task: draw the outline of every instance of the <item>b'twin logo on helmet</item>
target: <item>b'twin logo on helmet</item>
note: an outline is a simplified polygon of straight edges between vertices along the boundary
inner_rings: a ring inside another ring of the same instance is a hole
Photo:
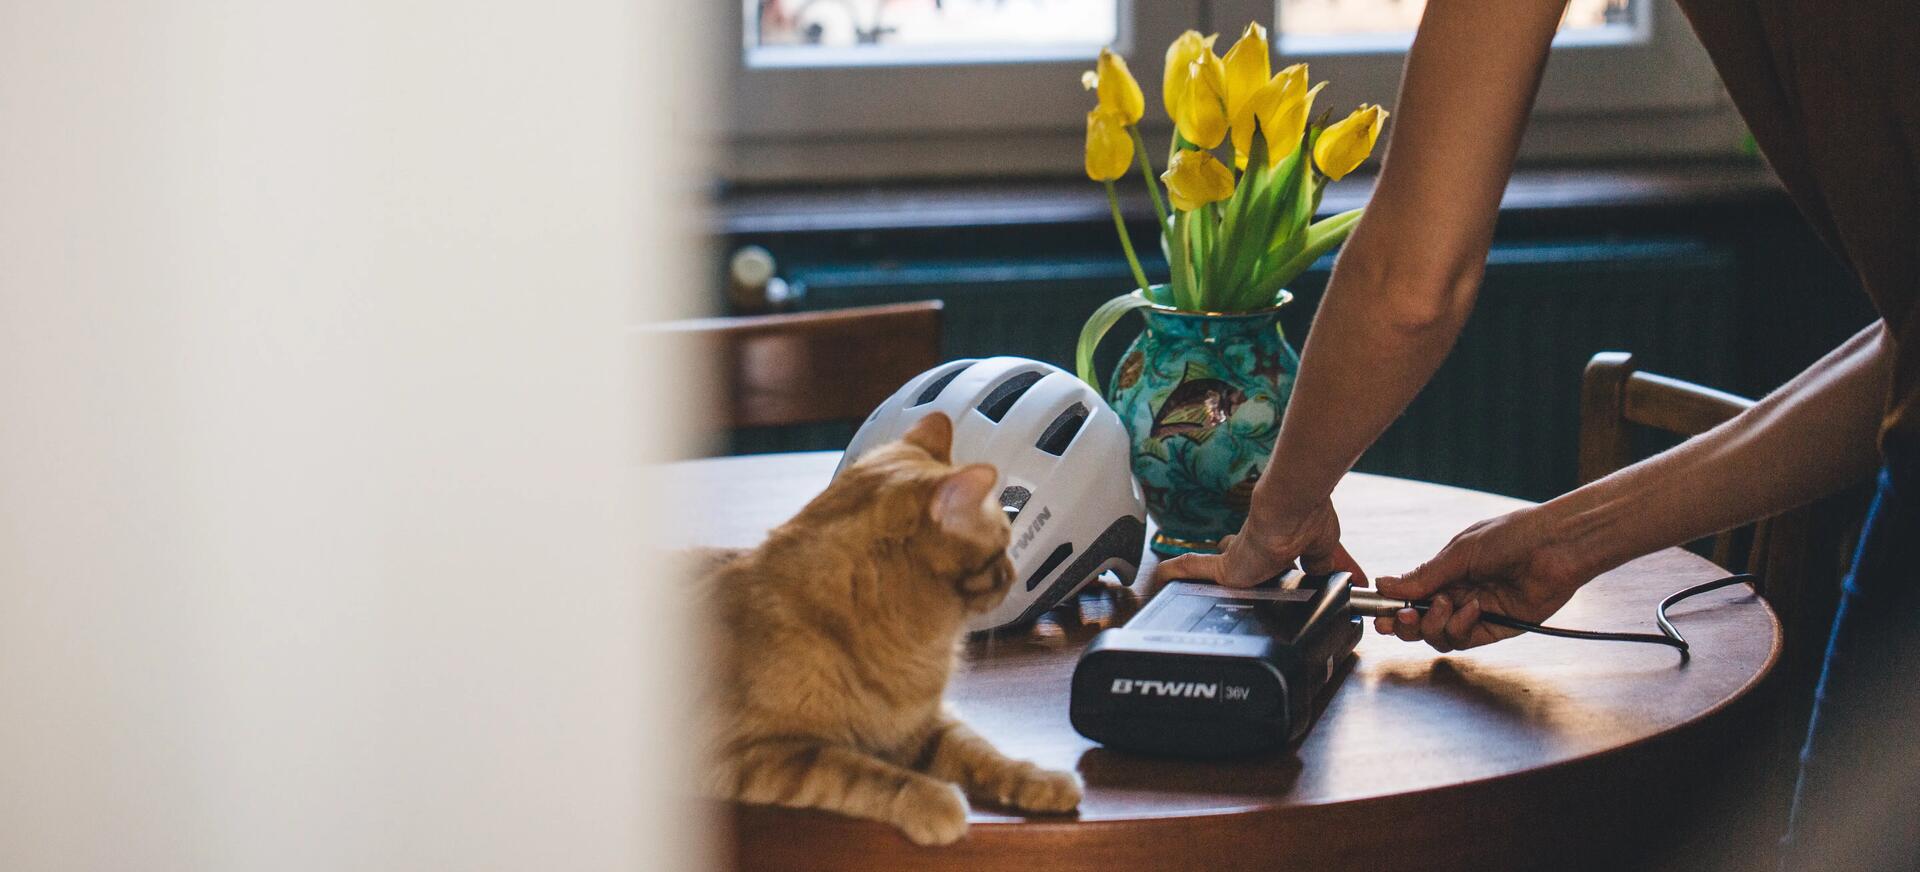
[[[1182,682],[1121,678],[1114,678],[1110,687],[1110,693],[1114,695],[1129,695],[1208,699],[1218,698],[1219,686],[1217,682]]]
[[[1051,514],[1050,506],[1042,509],[1029,527],[1013,545],[1009,550],[1010,559],[1017,559],[1018,555],[1030,546],[1050,519]]]

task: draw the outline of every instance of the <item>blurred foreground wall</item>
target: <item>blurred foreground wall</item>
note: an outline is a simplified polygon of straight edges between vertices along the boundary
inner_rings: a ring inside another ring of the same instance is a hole
[[[691,72],[651,31],[662,3],[354,2],[309,4],[0,0],[0,870],[688,869],[702,838],[672,800],[683,743],[673,724],[685,630],[666,601],[639,601],[645,519],[630,486],[635,457],[672,450],[671,420],[633,421],[631,410],[670,403],[631,370],[628,326],[672,305],[684,278],[680,196],[694,173],[685,137],[657,135],[676,118]]]

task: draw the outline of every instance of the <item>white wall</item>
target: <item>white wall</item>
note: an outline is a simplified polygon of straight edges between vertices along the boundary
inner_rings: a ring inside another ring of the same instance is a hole
[[[682,745],[670,705],[683,626],[660,600],[641,601],[645,520],[629,486],[634,450],[666,451],[670,416],[630,421],[658,382],[633,377],[625,327],[692,285],[675,202],[699,178],[684,138],[660,133],[689,121],[687,45],[657,32],[662,14],[685,27],[691,5],[651,0],[265,3],[0,0],[0,870],[685,869],[695,862],[701,831],[673,799]]]

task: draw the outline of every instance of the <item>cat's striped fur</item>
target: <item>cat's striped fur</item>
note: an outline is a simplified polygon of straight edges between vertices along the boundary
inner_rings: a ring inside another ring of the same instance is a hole
[[[990,465],[950,466],[951,421],[937,413],[922,420],[901,441],[873,450],[759,546],[724,563],[707,579],[718,625],[707,787],[712,794],[740,802],[814,808],[890,823],[919,844],[946,844],[965,833],[969,797],[1030,812],[1066,812],[1078,806],[1082,786],[1077,776],[1005,757],[958,719],[942,700],[968,616],[996,606],[1012,581],[1007,521],[990,499],[998,476]]]

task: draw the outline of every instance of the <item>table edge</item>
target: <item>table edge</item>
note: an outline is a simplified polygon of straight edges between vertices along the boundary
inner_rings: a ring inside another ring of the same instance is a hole
[[[1704,728],[1728,708],[1745,700],[1772,676],[1782,655],[1783,628],[1773,606],[1750,586],[1747,593],[1769,618],[1770,638],[1766,659],[1739,687],[1688,719],[1625,743],[1536,766],[1406,792],[1369,794],[1329,800],[1257,805],[1252,804],[1201,810],[1183,810],[1150,816],[1030,817],[994,812],[996,818],[970,821],[969,828],[1030,831],[1037,827],[1126,826],[1155,821],[1253,819],[1305,810],[1327,810],[1366,805],[1448,791],[1477,789],[1502,782],[1551,774],[1557,770],[1589,764],[1598,759],[1630,753]],[[659,468],[686,467],[705,464],[766,460],[818,458],[824,462],[845,453],[835,449],[689,458],[657,464]],[[1536,504],[1520,498],[1431,481],[1351,470],[1347,476],[1412,483],[1510,502],[1517,507]],[[792,811],[779,806],[761,806],[734,802],[728,803],[736,812],[749,809],[759,813]],[[1677,546],[1654,553],[1674,550],[1708,560]]]

